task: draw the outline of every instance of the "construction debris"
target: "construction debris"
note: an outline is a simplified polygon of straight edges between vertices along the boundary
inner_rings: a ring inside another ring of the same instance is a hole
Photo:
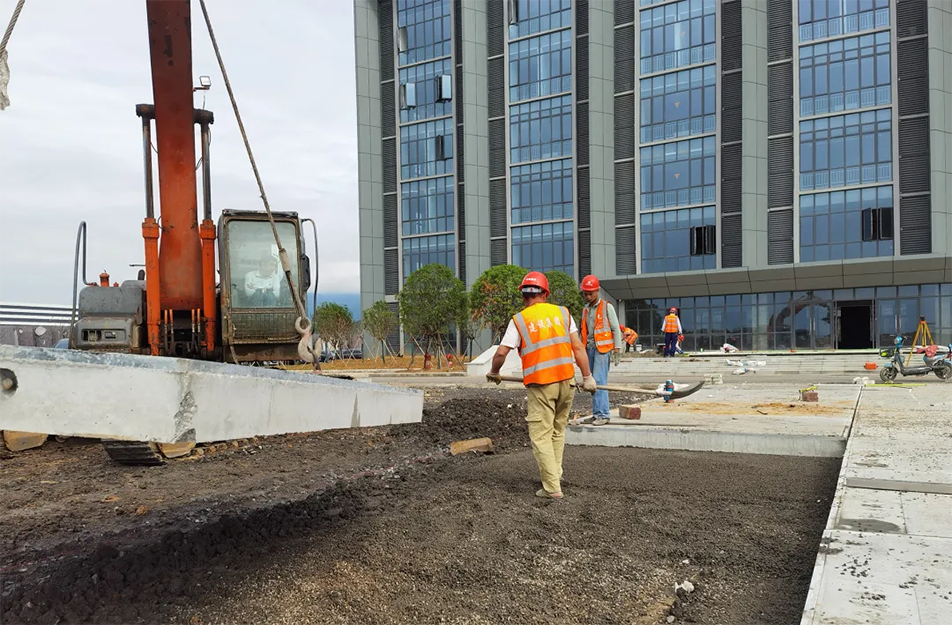
[[[47,434],[6,430],[3,430],[3,440],[6,447],[11,451],[15,452],[40,447],[45,443],[48,437]]]
[[[641,418],[642,411],[640,405],[621,405],[619,408],[619,416],[624,419],[637,420]]]
[[[493,453],[494,451],[492,440],[486,437],[452,442],[450,445],[450,454],[454,456],[468,452],[481,453]]]

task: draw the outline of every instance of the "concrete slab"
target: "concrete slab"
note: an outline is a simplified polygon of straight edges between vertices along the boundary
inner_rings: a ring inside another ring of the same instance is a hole
[[[0,346],[0,367],[14,375],[16,384],[0,392],[0,429],[41,431],[48,434],[162,442],[192,441],[207,442],[264,435],[422,421],[423,395],[422,391],[323,377],[315,374],[189,360],[122,354],[105,354],[67,350]]]

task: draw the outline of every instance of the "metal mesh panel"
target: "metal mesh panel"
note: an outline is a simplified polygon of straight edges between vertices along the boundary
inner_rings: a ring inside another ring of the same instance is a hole
[[[732,215],[723,215],[721,221],[722,253],[721,264],[722,268],[734,268],[742,266],[742,214],[734,214]]]
[[[491,266],[503,265],[508,263],[507,240],[504,239],[490,241],[490,262]]]
[[[722,143],[730,143],[742,140],[742,72],[736,72],[722,77],[722,83],[721,87],[722,99],[721,138]]]
[[[768,265],[793,263],[793,209],[768,212]]]
[[[897,33],[899,38],[911,37],[926,34],[928,31],[927,8],[927,0],[900,0],[896,7]]]
[[[783,64],[768,67],[768,135],[793,133],[793,64]]]
[[[400,353],[400,333],[399,322],[387,337],[385,341],[394,354]],[[387,303],[389,310],[397,317],[399,321],[399,304],[395,302]]]
[[[380,53],[380,71],[381,81],[393,80],[394,76],[394,44],[392,4],[388,1],[381,1],[378,6],[379,41]]]
[[[633,161],[621,163],[616,163],[614,167],[615,181],[615,225],[623,225],[635,223],[635,165]]]
[[[927,254],[931,252],[931,195],[921,195],[913,197],[904,197],[900,199],[900,237],[901,255]]]
[[[465,240],[466,236],[465,203],[465,185],[459,184],[456,191],[457,205],[457,231],[458,231],[460,241]]]
[[[899,81],[899,117],[920,114],[929,113],[928,70],[929,65],[928,52],[928,41],[926,37],[912,40],[900,41],[897,45],[897,73]]]
[[[399,291],[400,286],[399,273],[399,257],[398,250],[384,250],[384,286],[386,295],[396,295]]]
[[[630,91],[634,88],[634,26],[628,26],[615,30],[614,37],[615,62],[614,67],[615,93]]]
[[[925,192],[930,191],[930,150],[929,117],[919,117],[899,121],[899,178],[901,194]]]
[[[396,247],[398,244],[398,222],[399,224],[397,205],[398,203],[396,194],[388,194],[383,196],[384,243],[384,247]]]
[[[722,147],[721,166],[722,177],[721,188],[721,209],[723,213],[740,212],[741,206],[742,147],[741,143]]]
[[[396,192],[397,182],[396,151],[396,142],[395,138],[383,139],[381,143],[382,149],[383,177],[383,193]]]
[[[577,149],[576,153],[578,165],[589,165],[589,107],[588,103],[584,102],[577,105],[576,125],[577,129]]]
[[[576,170],[578,203],[578,228],[590,228],[590,171],[588,167],[581,167]]]
[[[283,343],[295,341],[299,338],[294,325],[297,318],[297,313],[294,309],[277,312],[264,312],[235,309],[231,310],[231,319],[234,330],[234,338],[235,342]]]
[[[768,139],[768,207],[774,207],[793,206],[793,137],[785,137],[776,139]]]
[[[490,150],[489,155],[490,160],[489,167],[490,177],[501,177],[506,175],[506,167],[505,130],[506,132],[504,119],[494,120],[489,122],[489,146]]]
[[[487,0],[487,52],[489,57],[504,54],[504,39],[505,35],[503,13],[503,0]]]
[[[636,235],[634,227],[616,228],[616,273],[619,275],[627,275],[636,273]]]
[[[456,145],[456,162],[454,167],[456,172],[457,182],[462,184],[465,180],[464,171],[464,134],[462,125],[458,125],[455,135]]]
[[[792,0],[768,0],[767,10],[768,24],[768,62],[791,58],[793,54],[792,5]]]
[[[395,111],[395,94],[394,96],[395,84],[392,81],[381,84],[381,137],[392,137],[396,134]]]
[[[617,25],[630,23],[634,21],[635,9],[635,0],[615,0],[614,5],[614,24]]]
[[[591,275],[591,234],[589,230],[578,231],[578,247],[579,269],[579,274],[582,276]]]
[[[459,270],[459,278],[465,285],[466,281],[466,245],[465,241],[459,241],[457,245],[459,252],[459,260],[458,264]]]
[[[586,36],[577,38],[576,43],[576,92],[578,101],[585,101],[589,99],[589,38]]]
[[[737,0],[732,2],[723,2],[721,10],[722,23],[721,64],[722,73],[741,68],[742,64],[742,31],[741,2]]]
[[[634,94],[616,97],[614,104],[615,114],[614,119],[615,137],[614,156],[616,160],[634,157],[635,142],[634,117]]]
[[[490,237],[496,237],[506,236],[507,223],[506,186],[506,179],[490,180],[489,187],[490,213]]]
[[[504,116],[505,112],[505,91],[504,58],[498,58],[487,61],[488,115],[490,119]]]
[[[462,32],[462,13],[461,0],[455,0],[454,5],[454,30],[453,35],[455,46],[455,63],[459,64],[462,60],[462,43],[463,39]]]
[[[575,21],[576,31],[579,36],[588,34],[589,30],[589,4],[588,0],[576,0],[575,7]]]

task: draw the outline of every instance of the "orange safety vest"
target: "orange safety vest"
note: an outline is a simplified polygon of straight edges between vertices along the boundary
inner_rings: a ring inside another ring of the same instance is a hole
[[[638,337],[638,334],[633,329],[622,326],[620,326],[620,330],[622,331],[623,335],[623,340],[630,346],[634,344]]]
[[[519,350],[522,362],[524,384],[546,385],[570,379],[575,376],[574,359],[569,330],[571,316],[566,308],[546,303],[537,303],[514,315],[513,320],[521,338],[521,346]]]
[[[675,314],[670,314],[665,317],[664,330],[665,333],[679,333],[678,322],[678,318]]]
[[[596,348],[599,353],[606,353],[610,351],[614,348],[614,341],[611,329],[609,325],[607,317],[604,313],[605,304],[605,300],[600,300],[596,309],[594,327],[594,340]],[[583,345],[587,345],[587,319],[589,307],[584,307],[582,315],[582,320],[580,332]]]

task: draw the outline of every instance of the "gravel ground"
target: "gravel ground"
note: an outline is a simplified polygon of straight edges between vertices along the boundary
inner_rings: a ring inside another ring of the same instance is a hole
[[[659,623],[670,615],[678,622],[797,624],[840,464],[838,460],[621,449],[570,448],[566,455],[565,502],[550,502],[533,497],[537,476],[525,434],[523,391],[440,388],[429,393],[423,424],[261,439],[258,445],[146,470],[111,465],[97,446],[52,443],[37,451],[4,456],[0,508],[0,570],[3,586],[0,614],[4,623],[505,623]],[[449,458],[444,448],[453,439],[492,436],[500,454]],[[672,585],[689,578],[696,591],[675,597]]]

